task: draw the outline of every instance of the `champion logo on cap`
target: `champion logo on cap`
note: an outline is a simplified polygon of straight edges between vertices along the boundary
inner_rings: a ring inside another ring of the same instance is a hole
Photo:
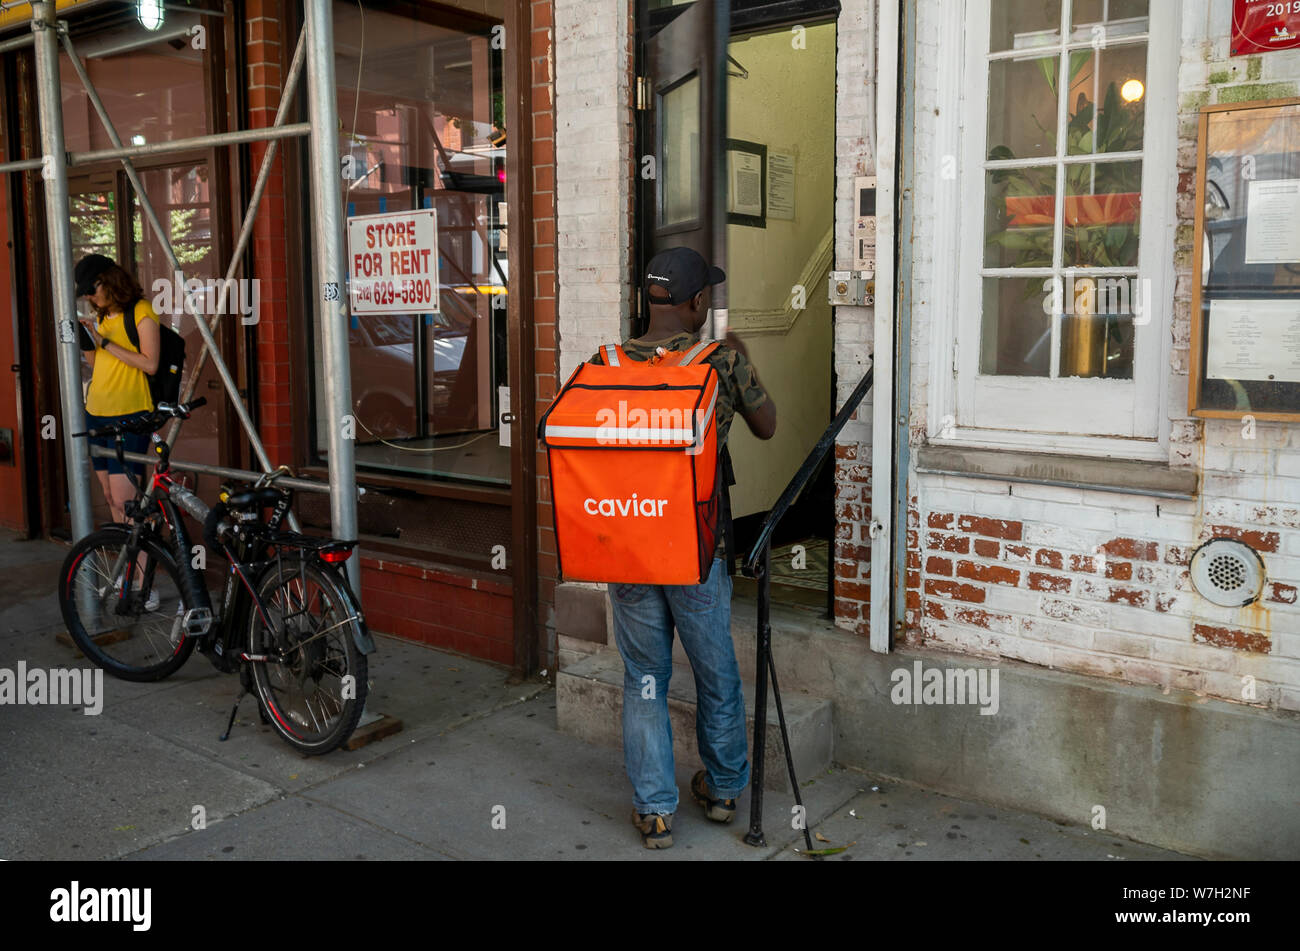
[[[684,247],[676,247],[665,250],[654,256],[647,266],[646,283],[653,282],[658,289],[667,291],[667,297],[653,296],[651,302],[675,305],[687,301],[706,287],[721,283],[727,278],[721,268],[710,266],[697,251]]]

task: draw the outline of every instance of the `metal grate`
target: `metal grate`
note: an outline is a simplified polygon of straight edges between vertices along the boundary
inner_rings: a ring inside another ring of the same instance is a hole
[[[1215,538],[1205,543],[1191,556],[1190,573],[1194,588],[1203,597],[1217,605],[1236,607],[1247,605],[1259,598],[1265,578],[1264,566],[1259,554],[1242,542],[1227,538]]]

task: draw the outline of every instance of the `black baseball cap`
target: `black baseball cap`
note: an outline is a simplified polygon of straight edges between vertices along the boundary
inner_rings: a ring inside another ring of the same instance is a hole
[[[108,269],[116,266],[116,262],[106,256],[98,254],[91,254],[82,258],[77,264],[74,271],[75,293],[79,297],[94,293],[96,279]]]
[[[650,297],[653,303],[679,304],[690,299],[706,287],[721,283],[727,279],[722,269],[710,266],[698,252],[688,247],[675,247],[663,251],[653,257],[648,265],[645,280],[647,290],[656,287],[667,292],[667,299],[657,296]]]

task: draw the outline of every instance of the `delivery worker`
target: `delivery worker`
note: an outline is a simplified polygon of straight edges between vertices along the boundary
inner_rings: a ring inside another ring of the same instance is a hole
[[[723,525],[708,578],[699,585],[610,584],[616,643],[624,661],[623,739],[626,770],[633,787],[634,819],[647,849],[672,846],[672,821],[678,802],[667,694],[671,671],[674,627],[691,662],[697,689],[696,737],[705,768],[693,776],[690,791],[709,819],[726,823],[735,816],[735,801],[750,781],[744,699],[730,628],[731,566],[724,561],[730,525]],[[650,317],[645,334],[622,344],[628,358],[646,361],[659,350],[686,351],[696,344],[709,311],[710,287],[726,279],[722,269],[710,267],[696,251],[680,247],[666,250],[652,258],[645,275]],[[776,405],[761,385],[740,339],[730,333],[707,359],[721,377],[716,410],[718,452],[725,444],[735,413],[739,413],[756,437],[769,440],[776,430]],[[590,362],[603,363],[599,353]]]

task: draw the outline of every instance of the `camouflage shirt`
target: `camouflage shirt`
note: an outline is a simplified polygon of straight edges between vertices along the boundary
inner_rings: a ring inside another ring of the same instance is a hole
[[[745,356],[724,344],[720,344],[706,360],[717,371],[720,381],[717,404],[715,412],[719,447],[725,444],[736,412],[756,410],[769,400],[768,394],[759,383],[753,366]],[[675,352],[686,351],[700,342],[697,334],[691,334],[684,331],[663,339],[652,341],[631,340],[623,343],[623,350],[632,360],[647,361],[659,347]],[[603,351],[599,351],[587,362],[603,365]]]
[[[720,344],[706,360],[718,372],[720,383],[715,413],[719,452],[725,444],[737,410],[755,410],[768,401],[769,396],[759,383],[753,366],[745,356],[725,344]],[[688,350],[699,342],[699,336],[684,331],[663,339],[651,341],[630,340],[622,344],[623,349],[629,358],[641,361],[648,360],[659,347],[676,352]],[[725,526],[721,526],[714,554],[716,558],[726,560]],[[599,351],[588,362],[603,366],[603,351]]]

